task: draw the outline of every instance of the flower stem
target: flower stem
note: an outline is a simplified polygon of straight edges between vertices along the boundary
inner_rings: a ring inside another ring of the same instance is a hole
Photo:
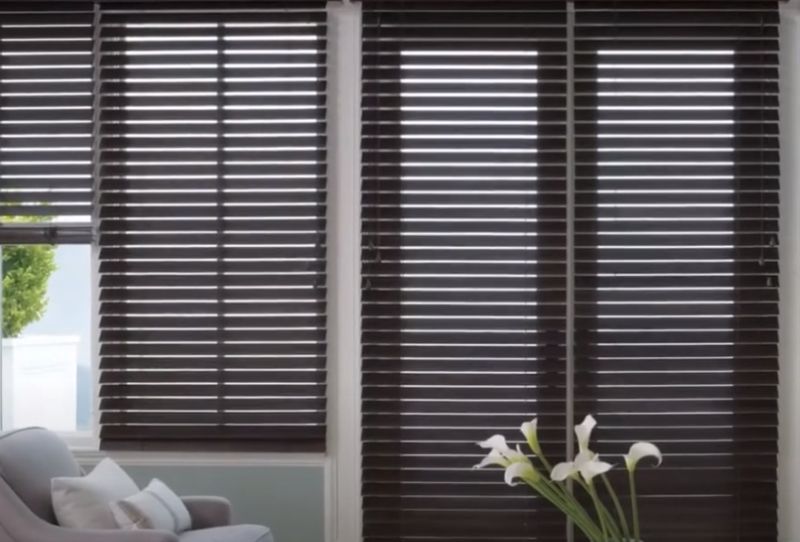
[[[598,497],[594,504],[599,507],[599,513],[604,519],[606,527],[612,532],[611,534],[618,539],[622,537],[621,532],[612,515],[603,503]],[[582,479],[576,476],[575,481],[594,499],[592,495],[594,488]]]
[[[606,523],[606,519],[604,514],[602,508],[599,498],[592,483],[587,484],[589,493],[594,503],[596,510],[601,526],[602,530],[603,542],[608,542],[608,528]]]
[[[632,516],[634,540],[638,542],[640,539],[640,532],[638,508],[636,489],[633,470],[629,470],[629,478],[630,492]]]
[[[573,520],[578,527],[590,540],[594,541],[600,534],[597,527],[578,502],[572,499],[573,503],[558,491],[558,487],[551,482],[548,476],[543,476],[538,470],[535,465],[531,464],[531,467],[537,475],[535,479],[526,479],[525,482],[542,496],[564,513],[568,517]]]
[[[563,500],[569,504],[584,521],[592,525],[597,532],[597,535],[600,536],[600,531],[594,521],[584,507],[574,496],[568,487],[562,484],[557,484],[550,482],[556,492],[562,495]]]
[[[610,496],[615,507],[624,536],[626,540],[630,540],[630,534],[625,514],[619,499],[610,482],[606,474],[601,475],[607,491]]]
[[[601,534],[598,528],[591,519],[580,504],[576,501],[567,499],[565,495],[558,491],[558,487],[548,481],[544,481],[544,483],[530,484],[539,493],[558,508],[592,541],[598,541]]]
[[[548,473],[552,471],[552,467],[551,465],[545,456],[540,447],[539,449],[535,451],[535,455],[540,461]]]
[[[611,539],[615,541],[622,539],[622,535],[619,528],[616,523],[613,517],[607,508],[603,504],[601,500],[601,508],[605,518],[606,522],[610,532]]]

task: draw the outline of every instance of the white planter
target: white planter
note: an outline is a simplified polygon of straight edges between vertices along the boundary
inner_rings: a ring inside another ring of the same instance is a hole
[[[2,345],[2,426],[4,430],[29,426],[43,426],[56,431],[76,431],[77,393],[77,365],[79,337],[68,335],[38,335],[14,339],[3,339]]]

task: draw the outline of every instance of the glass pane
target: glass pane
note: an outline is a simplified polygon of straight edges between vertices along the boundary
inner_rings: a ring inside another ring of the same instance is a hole
[[[18,245],[2,247],[3,280],[2,347],[2,429],[6,430],[34,425],[65,432],[90,430],[91,424],[92,401],[91,350],[91,259],[89,245]]]

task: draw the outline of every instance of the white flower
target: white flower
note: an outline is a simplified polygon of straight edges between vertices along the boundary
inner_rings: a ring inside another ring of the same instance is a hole
[[[646,457],[653,457],[657,459],[656,467],[660,465],[662,461],[662,455],[658,447],[651,443],[647,442],[637,442],[632,444],[628,454],[624,455],[626,466],[629,471],[634,471],[639,461]]]
[[[504,436],[499,434],[495,434],[488,439],[477,443],[481,448],[488,449],[494,449],[502,452],[509,449]]]
[[[528,458],[519,448],[513,449],[508,446],[504,437],[498,434],[478,443],[481,448],[490,449],[490,451],[479,464],[475,465],[474,468],[481,468],[490,465],[495,465],[507,467],[513,463],[522,462],[529,462]]]
[[[555,465],[551,472],[551,479],[555,481],[563,481],[578,474],[588,483],[592,483],[592,479],[596,476],[607,472],[612,468],[611,464],[599,460],[599,455],[588,451],[581,451],[572,462],[563,462]]]
[[[596,425],[596,420],[591,415],[587,415],[581,424],[575,426],[574,430],[579,446],[579,453],[589,452],[589,442],[592,431]]]
[[[526,422],[522,423],[520,429],[533,453],[539,456],[543,455],[538,441],[537,426],[537,419],[533,418],[530,422]]]
[[[516,449],[510,449],[504,454],[507,459],[512,463],[519,462],[529,462],[527,456],[523,453],[518,444]]]
[[[506,483],[510,486],[519,485],[514,481],[518,478],[530,483],[535,483],[539,481],[540,475],[533,467],[529,461],[524,462],[515,462],[511,464],[506,468],[504,478]]]
[[[481,461],[479,464],[474,465],[473,469],[477,469],[492,465],[495,465],[503,467],[507,467],[509,463],[504,457],[501,453],[494,449],[492,449]]]
[[[574,460],[569,462],[561,462],[555,465],[552,470],[550,475],[552,480],[561,482],[574,475],[578,472],[575,466]]]
[[[598,459],[593,459],[590,461],[586,461],[579,466],[579,470],[584,480],[588,483],[592,483],[592,480],[595,476],[603,474],[612,469],[612,465]]]

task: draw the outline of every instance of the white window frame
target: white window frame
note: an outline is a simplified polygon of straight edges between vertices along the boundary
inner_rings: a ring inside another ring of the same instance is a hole
[[[328,3],[328,241],[328,282],[334,286],[328,289],[328,434],[327,449],[330,456],[326,501],[327,542],[356,542],[361,540],[361,375],[361,307],[361,221],[360,217],[361,183],[361,127],[361,4],[348,1]]]
[[[797,235],[800,230],[800,155],[797,151],[800,147],[800,63],[796,54],[800,49],[800,0],[792,0],[780,6],[780,121],[781,175],[780,220],[780,261],[779,376],[778,509],[778,530],[780,542],[792,542],[800,539],[800,516],[795,512],[800,504],[800,465],[797,460],[800,450],[800,370],[800,339],[796,330],[800,327],[800,240]]]

